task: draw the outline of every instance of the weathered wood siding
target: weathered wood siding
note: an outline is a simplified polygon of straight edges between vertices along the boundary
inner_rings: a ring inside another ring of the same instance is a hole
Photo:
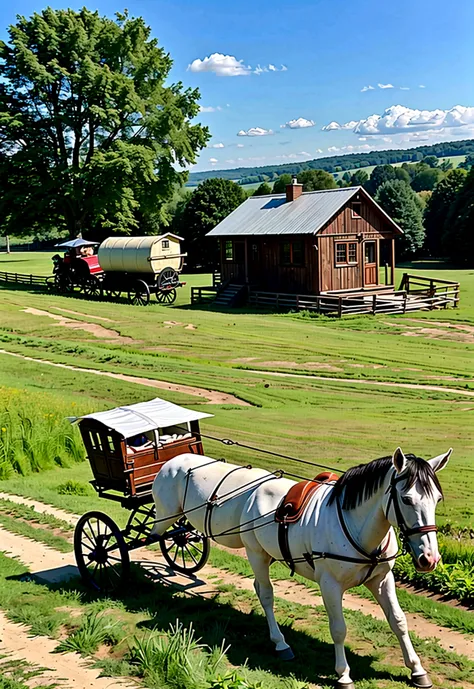
[[[252,287],[265,291],[310,294],[339,290],[360,289],[364,287],[364,244],[368,241],[375,241],[376,257],[376,265],[372,272],[377,275],[381,264],[381,254],[382,240],[389,240],[388,247],[384,246],[384,255],[390,255],[392,282],[393,280],[394,256],[390,244],[396,235],[385,216],[368,200],[361,195],[360,199],[353,199],[316,235],[287,235],[237,236],[220,239],[221,272],[223,281],[243,282],[247,281]],[[305,249],[304,265],[283,265],[281,259],[281,244],[286,241],[303,241]],[[339,241],[357,242],[357,264],[336,266],[335,244]],[[225,249],[226,239],[234,242],[233,261],[226,260]],[[361,203],[359,217],[353,217],[353,201]],[[234,249],[237,243],[241,246],[238,252]],[[238,253],[240,260],[235,260]]]
[[[377,266],[377,271],[380,264],[380,253],[379,240],[394,238],[394,233],[385,217],[371,204],[362,199],[359,218],[353,217],[352,208],[352,200],[318,234],[319,272],[320,276],[319,292],[348,289],[358,289],[364,287],[364,241],[371,240],[376,240]],[[337,241],[357,241],[357,265],[336,266],[335,246]]]

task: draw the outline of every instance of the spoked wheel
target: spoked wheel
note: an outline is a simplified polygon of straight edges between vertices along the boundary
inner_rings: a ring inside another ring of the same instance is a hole
[[[86,513],[80,518],[76,526],[74,536],[74,548],[77,565],[83,580],[87,585],[98,591],[106,593],[116,590],[128,579],[130,572],[130,563],[129,552],[121,531],[112,519],[106,514],[96,511]]]
[[[54,289],[58,292],[62,294],[71,294],[74,290],[74,285],[71,279],[68,275],[60,274],[56,274],[54,277]]]
[[[148,305],[150,298],[150,290],[148,286],[144,281],[140,280],[136,280],[133,285],[133,289],[128,291],[128,300],[130,304],[135,305]]]
[[[209,556],[209,540],[202,534],[193,528],[186,518],[182,516],[173,526],[168,529],[162,537],[160,543],[161,550],[164,558],[172,569],[181,573],[190,574],[197,572],[205,565]]]
[[[84,282],[83,291],[84,295],[90,298],[102,298],[102,287],[100,282],[95,276],[91,276]]]
[[[106,289],[105,293],[108,299],[117,299],[121,296],[121,292],[120,290]]]
[[[172,288],[174,289],[169,289],[156,292],[156,298],[159,303],[165,305],[170,305],[174,303],[176,299],[176,289]]]
[[[156,285],[159,290],[175,288],[179,282],[179,274],[174,268],[166,267],[162,269],[157,278]]]
[[[159,536],[151,536],[151,530],[155,523],[155,508],[154,504],[144,504],[135,509],[132,513],[128,521],[124,532],[124,536],[127,540],[130,550],[136,547],[149,545],[159,540]]]

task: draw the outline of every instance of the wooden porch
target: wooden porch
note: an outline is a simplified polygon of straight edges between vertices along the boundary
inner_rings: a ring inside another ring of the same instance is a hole
[[[399,290],[383,288],[374,290],[350,290],[335,292],[329,292],[319,295],[303,295],[251,290],[249,294],[249,303],[257,307],[293,310],[305,310],[338,317],[349,315],[387,313],[391,314],[404,313],[421,310],[432,310],[450,307],[457,308],[459,301],[460,284],[456,282],[404,273]]]

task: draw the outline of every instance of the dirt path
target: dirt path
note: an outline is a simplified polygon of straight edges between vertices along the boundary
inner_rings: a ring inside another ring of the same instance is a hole
[[[53,314],[47,311],[29,307],[21,310],[26,313],[38,316],[48,317],[56,321],[58,326],[70,328],[76,330],[82,330],[91,334],[98,338],[105,339],[110,343],[119,344],[131,344],[139,342],[128,336],[122,336],[116,331],[95,323],[88,323],[69,318],[59,314]]]
[[[90,314],[86,314],[63,308],[54,306],[53,305],[52,309],[65,313],[66,313],[87,318],[92,318],[93,320],[97,320],[105,322],[115,323],[116,321],[112,319],[104,317],[94,315]]]
[[[39,359],[0,349],[0,354],[5,354],[19,358],[28,361],[52,366],[82,373],[89,373],[121,380],[128,382],[158,389],[165,390],[187,394],[198,397],[205,400],[209,403],[218,405],[227,404],[231,404],[243,406],[251,406],[249,403],[230,394],[191,386],[171,383],[148,378],[79,367],[68,365],[47,360]]]
[[[474,391],[431,385],[422,384],[400,383],[388,381],[379,381],[363,379],[338,378],[332,377],[300,374],[262,370],[250,370],[244,369],[249,373],[263,375],[261,374],[277,377],[289,377],[301,379],[305,379],[335,383],[354,384],[376,386],[408,389],[441,392],[470,397],[474,398]]]
[[[140,563],[156,580],[165,585],[179,586],[188,593],[208,597],[216,594],[216,573],[221,582],[234,585],[238,588],[253,592],[253,583],[251,579],[206,565],[200,572],[198,577],[189,577],[171,572],[157,552],[144,550],[134,551],[132,559]],[[31,572],[48,581],[56,582],[78,574],[73,553],[64,554],[20,536],[8,532],[0,527],[0,543],[3,550],[7,550],[25,564]],[[417,614],[407,613],[409,628],[422,638],[437,638],[444,649],[453,650],[474,660],[474,638],[469,638],[456,631],[441,627]],[[304,605],[323,605],[322,599],[317,593],[294,581],[275,581],[274,585],[275,593],[280,598]],[[376,603],[346,592],[344,599],[344,609],[356,610],[379,619],[385,619],[381,609]],[[7,499],[14,497],[16,502],[32,505],[40,505],[43,512],[48,512],[73,524],[80,517],[19,496],[1,493],[0,497]],[[243,554],[238,551],[231,551],[222,547],[228,552]]]
[[[89,687],[96,689],[123,689],[127,687],[136,687],[137,685],[127,681],[120,681],[115,678],[99,677],[100,671],[87,667],[79,654],[75,653],[59,654],[53,652],[58,642],[44,637],[32,637],[24,626],[10,622],[0,610],[0,654],[5,655],[7,660],[27,661],[48,670],[35,680],[35,686],[39,683],[43,686],[53,684],[63,689],[85,689]],[[30,680],[29,685],[33,685]]]

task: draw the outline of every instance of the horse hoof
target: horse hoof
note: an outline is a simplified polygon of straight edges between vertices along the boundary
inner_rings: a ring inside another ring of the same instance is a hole
[[[339,680],[336,684],[336,689],[355,689],[355,686],[353,682],[348,683],[341,683]]]
[[[295,656],[290,646],[285,649],[276,651],[277,657],[281,660],[285,661],[289,661],[294,660]]]
[[[418,689],[430,689],[433,685],[427,673],[421,675],[412,675],[411,682],[412,686]]]

